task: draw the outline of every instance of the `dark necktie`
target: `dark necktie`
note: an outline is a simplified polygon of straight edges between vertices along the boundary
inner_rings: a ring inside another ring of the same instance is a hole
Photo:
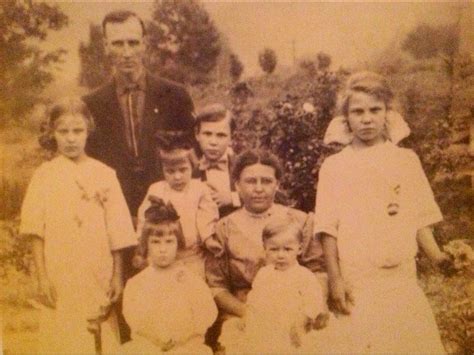
[[[138,90],[138,86],[131,86],[126,89],[127,97],[127,102],[129,125],[129,131],[131,146],[132,151],[135,157],[138,157],[138,151],[137,134],[139,126],[137,108],[137,103],[138,99],[137,96]]]

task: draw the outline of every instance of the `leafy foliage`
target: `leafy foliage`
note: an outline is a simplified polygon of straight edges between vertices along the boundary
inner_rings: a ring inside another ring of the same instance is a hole
[[[80,65],[81,67],[79,81],[80,85],[93,89],[104,83],[110,76],[112,72],[112,68],[106,54],[101,25],[91,24],[89,28],[89,39],[88,43],[81,42],[79,47]]]
[[[265,48],[264,50],[260,52],[258,58],[259,64],[261,68],[265,73],[270,74],[274,71],[277,64],[277,58],[276,54],[274,50],[269,48]]]
[[[68,21],[66,16],[57,6],[29,1],[18,1],[11,0],[0,2],[0,81],[2,85],[0,92],[0,116],[8,119],[19,117],[32,108],[37,101],[42,89],[54,79],[51,73],[51,65],[60,62],[61,58],[65,51],[61,49],[49,52],[45,52],[39,48],[38,43],[46,40],[49,31],[57,31],[67,25]]]
[[[453,62],[454,56],[458,53],[460,40],[458,24],[432,26],[427,24],[420,24],[411,32],[406,37],[402,44],[402,49],[410,53],[416,60],[433,58],[437,56],[441,57],[444,61],[449,74],[452,74],[453,68]]]
[[[154,72],[159,72],[163,75],[171,77],[180,81],[195,83],[206,79],[207,74],[215,67],[218,56],[221,50],[220,35],[210,16],[200,2],[196,0],[164,0],[155,2],[152,19],[148,29],[149,39],[149,67]]]

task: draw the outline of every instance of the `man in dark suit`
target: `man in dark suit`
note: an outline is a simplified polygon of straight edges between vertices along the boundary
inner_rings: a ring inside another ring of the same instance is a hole
[[[106,15],[102,23],[106,52],[113,65],[114,73],[112,80],[101,88],[83,98],[94,118],[96,128],[89,137],[87,148],[88,154],[115,169],[132,217],[136,217],[138,208],[146,194],[149,185],[160,177],[158,156],[155,152],[155,135],[161,132],[187,132],[192,138],[194,125],[193,110],[193,102],[185,89],[176,83],[160,78],[155,78],[146,72],[143,63],[146,46],[146,35],[144,23],[136,14],[130,11],[115,11]],[[124,263],[124,282],[135,272],[131,261],[134,254],[134,249],[128,249],[123,257]],[[118,311],[122,342],[127,341],[130,335],[128,327]]]
[[[90,155],[115,169],[132,216],[136,216],[137,210],[143,199],[150,184],[159,178],[159,173],[157,156],[154,152],[154,135],[159,132],[168,131],[186,131],[192,136],[194,123],[193,113],[193,102],[185,89],[176,83],[160,78],[153,77],[144,69],[143,62],[146,44],[145,26],[142,21],[135,13],[128,11],[116,11],[106,15],[102,23],[106,52],[114,67],[114,77],[109,83],[83,98],[94,118],[96,127],[88,142],[87,150]]]

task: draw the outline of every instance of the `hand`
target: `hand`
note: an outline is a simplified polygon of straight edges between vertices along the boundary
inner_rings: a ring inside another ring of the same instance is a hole
[[[38,299],[40,303],[46,306],[54,309],[56,307],[57,297],[57,293],[54,287],[50,281],[47,277],[41,277],[38,281]]]
[[[108,294],[107,294],[109,298],[111,303],[116,303],[119,299],[122,294],[124,286],[123,283],[122,279],[119,274],[114,274],[111,281],[110,288]]]
[[[352,293],[346,286],[342,278],[336,278],[332,280],[329,280],[330,302],[330,308],[336,313],[347,315],[351,314],[351,308],[354,304],[354,299]]]
[[[219,192],[217,188],[209,182],[206,183],[209,187],[211,191],[211,196],[214,202],[216,203],[219,208],[223,206],[230,205],[232,205],[232,198],[231,194],[227,194]]]
[[[318,330],[326,327],[329,321],[329,313],[323,312],[325,313],[320,313],[314,320],[312,324],[313,325],[313,329]]]

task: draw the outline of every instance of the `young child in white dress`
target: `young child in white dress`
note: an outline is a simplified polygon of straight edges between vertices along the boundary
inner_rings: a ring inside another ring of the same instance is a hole
[[[315,221],[315,233],[321,233],[328,272],[329,288],[335,311],[347,315],[334,320],[327,329],[326,352],[377,353],[444,353],[435,320],[426,298],[417,283],[415,257],[419,246],[435,264],[447,261],[447,257],[436,244],[430,226],[443,219],[418,157],[413,151],[395,146],[398,142],[409,134],[409,128],[392,106],[393,94],[385,79],[377,74],[369,72],[360,72],[350,77],[341,98],[340,107],[342,115],[333,119],[326,133],[325,143],[335,142],[347,145],[342,151],[326,159],[320,171],[317,194]]]
[[[170,202],[179,214],[186,247],[179,251],[178,260],[204,278],[204,267],[203,246],[215,232],[215,225],[219,217],[217,205],[213,200],[208,185],[197,179],[192,179],[192,144],[182,136],[168,138],[163,136],[158,142],[159,146],[158,151],[164,176],[164,180],[153,183],[149,188],[144,200],[138,210],[138,234],[141,235],[144,219],[144,213],[150,205],[150,196],[161,198],[166,202]]]
[[[144,213],[145,221],[140,242],[141,251],[148,263],[147,267],[128,281],[124,291],[123,312],[125,318],[131,329],[132,341],[122,346],[122,352],[136,354],[187,353],[212,354],[212,350],[204,344],[204,334],[217,317],[217,309],[210,290],[202,279],[187,268],[176,262],[177,253],[185,247],[185,243],[179,222],[179,217],[176,211],[170,203],[165,204],[162,199],[153,199],[150,206]]]
[[[239,323],[235,329],[242,329],[241,334],[226,334],[234,339],[220,339],[226,346],[226,353],[299,353],[311,352],[311,341],[307,334],[311,329],[324,327],[327,319],[327,311],[321,287],[315,275],[307,268],[300,265],[297,259],[302,250],[302,233],[300,225],[289,218],[271,222],[263,229],[262,236],[266,259],[266,265],[259,270],[252,284],[252,290],[247,294],[246,313],[243,318],[233,320]]]
[[[67,98],[52,106],[46,131],[40,141],[43,146],[59,153],[52,160],[44,163],[35,171],[27,190],[22,207],[20,233],[31,238],[34,259],[38,278],[39,300],[44,306],[41,311],[40,324],[40,352],[65,353],[93,353],[95,349],[94,336],[88,332],[88,322],[92,321],[117,301],[123,290],[121,250],[137,244],[130,214],[114,171],[100,162],[87,156],[85,152],[86,139],[93,127],[93,121],[86,107],[79,98]],[[112,313],[102,325],[102,348],[104,352],[112,351],[119,343],[116,316]]]

